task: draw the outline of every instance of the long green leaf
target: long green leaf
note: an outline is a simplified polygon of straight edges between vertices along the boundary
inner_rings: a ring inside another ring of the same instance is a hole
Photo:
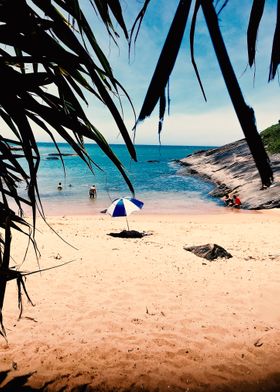
[[[151,0],[145,0],[144,3],[144,4],[137,16],[132,26],[129,38],[129,57],[130,57],[132,42],[133,41],[135,46],[140,29],[144,16],[147,10],[147,8]]]
[[[141,121],[151,114],[161,95],[163,90],[164,90],[175,63],[179,50],[185,29],[191,3],[191,0],[180,0],[179,4],[166,39],[150,84],[139,115],[137,122]]]
[[[22,145],[23,149],[29,169],[30,175],[28,190],[28,195],[31,201],[33,206],[32,210],[33,222],[35,228],[36,217],[36,213],[35,208],[36,202],[35,191],[38,196],[37,173],[39,161],[39,156],[37,146],[34,137],[33,133],[24,113],[24,109],[20,100],[16,97],[14,97],[10,94],[6,92],[6,96],[0,95],[0,102],[5,110],[11,117],[16,125],[21,135],[22,141]],[[38,158],[34,160],[33,155],[34,150]]]
[[[211,0],[203,0],[201,4],[210,35],[214,48],[226,86],[234,107],[237,116],[258,170],[260,175],[263,186],[270,186],[273,180],[273,174],[269,163],[269,159],[264,148],[261,138],[257,130],[254,113],[253,109],[246,104],[228,55],[219,26],[217,15],[214,8]]]
[[[120,4],[118,0],[108,0],[108,4],[115,18],[121,27],[123,31],[125,36],[127,39],[129,38],[127,30],[124,19],[123,18],[122,9]]]
[[[194,68],[203,96],[206,102],[207,100],[206,95],[202,84],[200,76],[198,70],[195,60],[194,53],[194,42],[195,28],[197,16],[197,14],[199,10],[201,0],[196,0],[194,12],[191,25],[190,34],[190,40],[191,58],[192,64]]]
[[[165,112],[166,106],[166,101],[165,92],[164,90],[160,98],[159,111],[159,119],[158,128],[159,142],[160,140],[160,136],[162,129],[162,127],[164,119]]]
[[[64,43],[68,45],[75,50],[78,55],[83,59],[90,73],[91,78],[96,86],[101,97],[106,105],[110,111],[115,121],[126,144],[129,152],[132,158],[136,161],[136,153],[130,137],[123,121],[113,101],[101,81],[96,69],[94,62],[90,59],[88,59],[87,54],[85,50],[80,44],[74,35],[66,26],[60,18],[59,20],[59,15],[54,8],[47,3],[45,3],[43,9],[48,15],[54,18],[57,23],[55,23],[53,28],[57,36],[61,38],[61,40],[63,36]],[[104,12],[107,13],[106,8],[104,4]],[[39,3],[38,0],[34,0],[36,4]]]
[[[278,0],[277,5],[277,17],[275,30],[274,34],[272,50],[270,66],[269,75],[269,81],[273,80],[276,74],[278,66],[280,63],[280,0]]]
[[[247,41],[248,59],[250,67],[254,64],[255,60],[257,35],[261,19],[263,14],[265,2],[265,0],[253,0],[248,27],[247,32]]]

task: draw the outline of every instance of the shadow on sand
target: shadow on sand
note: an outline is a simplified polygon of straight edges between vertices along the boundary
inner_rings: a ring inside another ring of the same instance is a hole
[[[173,385],[162,384],[160,388],[149,389],[142,385],[138,386],[133,384],[128,387],[109,387],[104,383],[94,386],[87,384],[81,384],[71,388],[68,387],[66,379],[63,386],[61,386],[61,378],[57,378],[47,381],[40,388],[33,387],[28,385],[29,378],[36,372],[29,373],[24,375],[13,377],[11,380],[9,375],[10,371],[2,371],[0,374],[0,390],[3,392],[26,392],[30,391],[55,392],[69,391],[74,392],[164,392],[168,391],[173,392],[244,392],[280,392],[280,373],[272,373],[266,378],[261,380],[249,381],[244,380],[239,382],[227,383],[212,385],[209,383],[204,383],[202,382],[197,385],[185,387],[184,388]],[[9,382],[5,379],[10,379]]]
[[[141,232],[134,230],[123,230],[123,231],[116,233],[108,233],[109,236],[121,238],[141,238],[145,236],[152,235],[152,233],[148,232]]]

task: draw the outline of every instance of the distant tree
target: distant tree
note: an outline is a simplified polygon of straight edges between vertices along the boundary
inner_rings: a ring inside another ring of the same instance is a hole
[[[272,154],[279,154],[280,152],[280,122],[277,123],[267,128],[260,133],[261,136],[267,151]]]

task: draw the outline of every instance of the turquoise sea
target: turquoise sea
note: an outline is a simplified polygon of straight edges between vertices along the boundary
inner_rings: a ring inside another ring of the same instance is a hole
[[[154,213],[199,213],[207,210],[208,212],[215,211],[221,207],[221,203],[207,194],[214,186],[191,176],[184,176],[180,174],[181,167],[176,161],[196,151],[209,148],[198,146],[170,146],[140,145],[136,146],[138,162],[131,161],[124,145],[111,145],[112,149],[124,165],[128,175],[133,184],[136,197],[144,202],[143,212]],[[108,207],[115,198],[126,196],[130,196],[130,192],[124,180],[118,171],[97,145],[91,144],[85,145],[93,161],[103,169],[94,168],[94,174],[92,174],[84,162],[77,156],[64,156],[65,174],[60,160],[51,158],[53,154],[57,153],[55,146],[51,143],[38,143],[41,154],[41,160],[38,178],[42,201],[47,214],[80,214],[95,213]],[[96,184],[97,192],[97,199],[89,199],[88,191],[92,184]],[[72,154],[73,150],[66,144],[60,142],[59,146],[62,154]],[[57,191],[57,186],[60,181],[63,187],[62,191]]]

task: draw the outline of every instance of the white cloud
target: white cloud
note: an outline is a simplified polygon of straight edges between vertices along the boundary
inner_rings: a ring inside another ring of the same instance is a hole
[[[195,146],[206,145],[210,146],[219,145],[233,141],[242,138],[242,132],[232,108],[219,109],[200,114],[186,114],[178,113],[166,118],[164,122],[161,138],[162,144],[169,145],[197,145]],[[149,139],[150,141],[154,140],[157,142],[156,138],[157,122],[155,117],[145,121],[145,122],[138,127],[137,132],[136,142],[141,144],[145,140]]]
[[[165,118],[161,138],[162,144],[169,145],[185,145],[208,146],[218,146],[244,138],[244,135],[236,115],[232,106],[223,107],[199,114],[186,114],[178,113]],[[137,128],[136,141],[137,144],[153,143],[158,143],[157,130],[157,118],[154,116],[142,122]],[[254,107],[258,130],[260,131],[278,122],[277,107],[269,105],[257,105]]]

